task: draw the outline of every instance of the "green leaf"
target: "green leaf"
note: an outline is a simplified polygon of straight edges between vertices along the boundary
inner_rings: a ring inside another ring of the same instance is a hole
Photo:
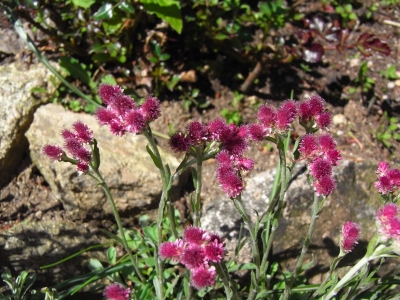
[[[59,63],[61,67],[62,67],[67,74],[81,81],[86,84],[90,84],[92,80],[89,74],[90,74],[86,69],[86,65],[82,64],[76,59],[72,57],[70,57],[64,56],[59,59]]]
[[[95,271],[104,269],[104,268],[100,261],[96,259],[90,259],[88,263],[88,266],[91,271]]]
[[[115,247],[112,246],[108,248],[107,253],[107,257],[110,263],[113,265],[116,263],[116,251]]]
[[[162,166],[161,162],[157,157],[151,150],[148,144],[146,147],[146,149],[147,151],[151,157],[153,161],[153,162],[158,169],[162,170]]]
[[[94,20],[98,21],[99,20],[111,19],[113,16],[113,5],[110,3],[105,3],[105,4],[101,6],[97,12],[93,15]]]
[[[86,9],[90,7],[90,6],[96,2],[96,0],[72,0],[72,3],[76,6],[78,6]]]
[[[127,13],[134,13],[135,11],[132,5],[126,1],[122,1],[118,6],[119,9]]]
[[[183,24],[181,14],[181,9],[180,4],[178,0],[140,0],[144,7],[149,13],[153,13],[163,20],[170,24],[171,27],[180,34],[182,30]]]
[[[112,75],[108,75],[104,76],[101,80],[102,83],[107,83],[111,85],[117,85],[117,83],[115,79]]]

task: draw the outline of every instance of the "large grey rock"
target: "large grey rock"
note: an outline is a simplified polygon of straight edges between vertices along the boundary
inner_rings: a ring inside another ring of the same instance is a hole
[[[64,207],[72,217],[84,218],[88,215],[95,218],[112,212],[110,204],[102,190],[91,177],[83,175],[79,176],[75,166],[64,162],[53,162],[42,154],[42,147],[46,144],[52,144],[63,145],[63,140],[59,133],[65,128],[71,128],[73,123],[80,120],[91,128],[100,148],[101,162],[100,170],[108,185],[113,195],[119,210],[123,215],[137,213],[143,210],[155,207],[160,198],[162,188],[160,175],[158,170],[154,165],[146,150],[147,141],[143,135],[136,136],[128,134],[122,137],[118,137],[112,134],[106,126],[100,126],[95,117],[90,115],[74,113],[54,104],[49,104],[39,108],[35,114],[34,121],[26,135],[29,141],[32,161],[38,168],[50,186],[53,193],[62,203]],[[174,170],[178,165],[176,158],[161,150],[164,161]]]
[[[313,254],[317,263],[325,267],[329,266],[333,256],[337,255],[341,226],[349,220],[359,223],[362,229],[362,240],[361,245],[365,245],[375,232],[375,223],[374,219],[376,212],[382,205],[378,194],[373,185],[376,180],[376,164],[367,164],[344,160],[334,172],[338,187],[325,201],[323,209],[317,222],[309,252]],[[306,234],[310,223],[310,214],[313,201],[313,192],[307,182],[307,171],[305,165],[300,165],[295,168],[294,176],[290,183],[286,196],[286,205],[277,229],[273,246],[273,254],[278,261],[284,260],[286,267],[291,271],[294,267],[295,259],[300,253],[302,241]],[[242,221],[231,201],[226,198],[218,198],[207,203],[203,208],[202,226],[225,237],[229,254],[232,253],[236,245]],[[270,195],[276,171],[270,170],[255,175],[247,180],[246,188],[242,195],[242,200],[251,218],[255,220],[257,211],[260,215],[268,209]],[[251,257],[250,247],[246,245],[240,254],[239,261],[250,261]]]
[[[0,187],[2,187],[9,179],[22,157],[24,152],[28,148],[28,144],[24,135],[29,126],[32,121],[34,112],[39,105],[45,103],[54,91],[55,87],[50,81],[51,72],[42,64],[32,64],[28,69],[26,65],[15,63],[0,66]],[[41,88],[46,92],[35,95],[31,92],[32,88]]]

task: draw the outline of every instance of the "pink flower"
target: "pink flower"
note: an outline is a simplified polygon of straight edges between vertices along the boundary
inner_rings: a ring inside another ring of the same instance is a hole
[[[224,250],[224,244],[218,241],[219,240],[215,240],[210,243],[211,244],[206,245],[204,251],[206,259],[207,259],[213,262],[218,263],[223,259],[225,253]]]
[[[393,203],[387,204],[381,209],[377,212],[376,218],[378,222],[379,230],[386,238],[392,238],[400,241],[400,219],[398,216],[400,209],[397,205]]]
[[[318,95],[314,95],[313,97],[312,95],[308,101],[310,107],[311,113],[312,116],[315,117],[323,112],[324,108],[324,99]]]
[[[217,154],[215,158],[219,164],[232,164],[231,157],[227,151],[226,150],[222,150]]]
[[[222,131],[221,137],[221,141],[223,145],[223,148],[228,151],[231,155],[239,156],[241,155],[247,150],[248,144],[245,137],[240,136],[239,132],[240,132],[238,128],[234,125],[232,124]]]
[[[122,89],[118,86],[114,86],[107,84],[100,84],[98,88],[98,93],[100,97],[103,101],[106,104],[110,103],[111,100],[118,95],[122,94],[123,93],[123,89]]]
[[[331,134],[323,134],[318,137],[318,140],[320,147],[323,152],[327,152],[335,148],[336,146],[336,142],[332,136]]]
[[[191,283],[196,289],[200,289],[205,288],[205,287],[214,285],[216,274],[215,268],[216,267],[212,266],[207,268],[206,267],[202,267],[192,270],[191,274]]]
[[[181,260],[180,259],[181,255],[185,248],[185,244],[183,240],[178,239],[174,242],[165,242],[160,245],[159,252],[159,256],[164,259],[171,259],[177,262]]]
[[[299,104],[299,116],[300,122],[306,122],[310,120],[314,117],[309,101],[305,101]]]
[[[208,140],[208,130],[207,126],[202,124],[198,121],[193,121],[188,124],[187,131],[188,132],[187,139],[190,145],[195,145],[204,142]]]
[[[216,276],[215,267],[209,264],[221,262],[225,254],[224,248],[225,246],[223,239],[216,234],[212,234],[206,230],[196,227],[190,226],[185,228],[183,239],[173,242],[166,242],[161,244],[159,250],[159,254],[162,259],[172,259],[185,265],[189,270],[191,274],[191,284],[198,289],[213,285]]]
[[[324,112],[323,112],[318,115],[317,114],[316,120],[316,124],[320,127],[318,128],[327,129],[332,123],[332,118],[330,112],[326,112],[328,111]]]
[[[183,133],[175,133],[175,134],[171,136],[169,141],[169,145],[173,151],[178,152],[187,152],[189,149],[189,144]]]
[[[286,100],[279,108],[277,112],[276,121],[276,126],[278,130],[286,131],[297,116],[298,114],[298,110],[296,102],[293,100]]]
[[[160,105],[159,100],[151,95],[148,96],[141,107],[137,107],[137,105],[131,97],[123,94],[123,90],[118,87],[102,84],[99,88],[99,95],[107,106],[106,108],[101,108],[95,113],[101,125],[109,125],[110,130],[113,134],[123,136],[126,132],[130,132],[134,134],[139,134],[143,131],[147,124],[149,122],[153,121],[160,116]]]
[[[43,153],[49,157],[49,158],[60,161],[62,157],[64,154],[64,152],[61,147],[53,145],[45,145],[43,148]]]
[[[157,98],[152,95],[149,95],[144,102],[141,107],[141,110],[146,121],[146,122],[150,122],[155,120],[159,118],[160,114],[160,102]]]
[[[341,241],[341,249],[345,252],[351,252],[354,248],[357,243],[358,245],[358,240],[360,236],[361,229],[359,225],[354,222],[348,221],[343,225],[341,233],[342,234]]]
[[[224,119],[218,118],[208,123],[208,130],[210,134],[211,139],[217,141],[221,141],[222,135],[222,134],[228,127],[228,126]]]
[[[260,141],[264,139],[266,137],[271,134],[272,131],[271,128],[265,127],[262,124],[258,123],[248,124],[248,135],[250,140],[256,141]]]
[[[322,158],[316,158],[310,165],[310,173],[314,178],[318,179],[322,177],[329,176],[332,174],[332,166],[330,162]]]
[[[188,269],[192,270],[200,267],[204,265],[206,258],[204,252],[204,248],[200,246],[194,245],[190,245],[192,246],[187,247],[182,254],[180,262],[185,265]]]
[[[109,300],[126,300],[130,299],[130,289],[128,288],[126,289],[122,286],[116,283],[114,283],[107,286],[104,291],[104,297],[105,297]]]
[[[146,123],[145,118],[139,109],[133,109],[128,112],[127,112],[125,117],[126,121],[126,130],[134,134],[137,134],[142,132],[146,125]]]
[[[239,170],[250,171],[253,169],[254,165],[254,161],[251,159],[243,157],[238,157],[236,161],[237,167]]]
[[[313,134],[307,134],[302,137],[302,138],[298,149],[302,157],[307,158],[312,158],[318,148],[317,140]]]
[[[242,181],[238,175],[232,172],[228,172],[225,176],[220,176],[219,179],[222,189],[227,195],[229,197],[235,198],[236,197],[241,193],[244,188]]]
[[[200,228],[192,226],[188,226],[185,228],[184,235],[184,240],[191,245],[201,245],[209,241],[209,237],[208,232]]]
[[[400,170],[396,169],[390,169],[388,164],[384,162],[380,162],[378,166],[378,170],[376,172],[378,175],[378,181],[374,183],[375,187],[378,189],[379,193],[383,194],[392,193],[394,188],[399,188],[400,186]]]
[[[83,174],[81,173],[85,173],[89,171],[89,166],[86,162],[80,161],[79,161],[77,165],[78,173]]]
[[[83,148],[82,143],[80,142],[75,138],[67,138],[65,142],[65,146],[70,153],[74,156],[76,156],[79,151]]]
[[[378,164],[378,168],[376,172],[376,175],[377,173],[379,177],[380,176],[384,175],[389,171],[390,167],[391,166],[387,163],[383,161]]]
[[[80,121],[78,121],[73,124],[73,128],[75,129],[77,137],[84,143],[89,143],[93,142],[93,134],[92,130],[88,129],[90,128],[82,122]]]
[[[277,116],[277,112],[275,108],[266,104],[263,104],[259,109],[257,115],[258,119],[262,125],[263,125],[268,128],[271,128],[276,125],[275,124]]]
[[[325,197],[332,193],[336,187],[336,183],[333,177],[332,177],[328,175],[319,178],[316,180],[314,180],[313,185],[315,189],[317,195],[321,195]]]

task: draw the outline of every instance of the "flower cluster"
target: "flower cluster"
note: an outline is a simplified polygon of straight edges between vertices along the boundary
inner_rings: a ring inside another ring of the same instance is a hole
[[[114,283],[109,285],[105,288],[105,289],[103,293],[104,297],[109,300],[126,300],[130,299],[130,289],[128,288],[126,289],[122,286],[116,283]]]
[[[89,164],[92,159],[92,151],[84,147],[93,143],[93,134],[89,127],[80,121],[78,121],[73,124],[74,131],[64,129],[61,134],[64,139],[65,143],[65,147],[72,155],[76,161],[78,171],[82,173],[86,173],[89,169]],[[60,161],[65,160],[69,160],[62,148],[58,146],[48,144],[43,147],[43,153],[52,159]]]
[[[299,151],[302,159],[307,159],[311,175],[316,179],[313,182],[314,187],[317,194],[325,196],[331,194],[336,187],[336,183],[332,175],[332,167],[338,165],[338,162],[341,158],[339,150],[335,150],[336,142],[331,134],[324,134],[317,137],[312,134],[306,134],[302,139],[299,146]]]
[[[160,116],[160,104],[159,100],[151,95],[147,97],[143,104],[139,108],[132,98],[123,94],[123,89],[117,86],[113,86],[105,84],[100,84],[98,91],[99,95],[106,105],[106,108],[100,108],[95,114],[102,125],[108,125],[112,133],[116,135],[123,135],[127,132],[130,132],[134,134],[140,134],[144,129],[148,123],[153,121]]]
[[[191,276],[191,283],[195,288],[200,289],[214,284],[216,273],[216,268],[210,264],[213,263],[219,263],[223,258],[225,254],[224,249],[225,245],[220,237],[215,234],[211,234],[207,231],[197,227],[190,226],[185,228],[183,239],[179,239],[173,242],[165,242],[160,245],[159,252],[160,257],[164,259],[170,259],[176,262],[179,262],[186,266],[186,268],[190,270]]]
[[[346,253],[351,252],[354,248],[357,243],[358,245],[358,240],[360,236],[361,230],[360,226],[356,223],[355,222],[347,221],[343,226],[341,232],[341,240],[340,247],[342,251]]]
[[[388,203],[381,209],[377,213],[376,217],[380,233],[382,233],[384,239],[393,239],[400,243],[400,217],[399,219],[400,208],[396,204],[392,203]]]
[[[240,194],[244,187],[239,171],[251,171],[255,163],[250,159],[243,156],[248,147],[249,140],[256,141],[261,141],[272,134],[280,134],[289,130],[294,120],[298,117],[301,123],[314,131],[319,128],[326,129],[331,123],[331,114],[325,110],[324,101],[320,96],[314,96],[300,104],[293,100],[285,100],[278,109],[266,103],[260,107],[257,114],[258,122],[243,126],[228,125],[224,120],[219,118],[212,121],[207,124],[203,124],[198,121],[190,122],[185,133],[177,133],[172,136],[169,142],[171,148],[178,152],[189,152],[191,147],[214,141],[220,143],[222,151],[216,156],[217,163],[216,176],[223,190],[230,197],[235,198]],[[332,167],[341,159],[339,151],[335,149],[336,143],[330,135],[321,136],[318,140],[311,135],[304,136],[302,148],[304,157],[310,159],[312,174],[317,179],[314,183],[316,190],[319,194],[326,195],[330,194],[336,186],[335,182],[332,176]]]
[[[378,168],[376,172],[378,177],[378,181],[374,183],[375,187],[378,189],[379,193],[383,194],[384,195],[388,193],[392,193],[395,188],[399,188],[400,186],[400,170],[396,169],[390,169],[390,167],[388,163],[384,162],[380,162],[378,166]]]
[[[324,109],[324,99],[317,95],[314,95],[307,100],[299,104],[299,119],[300,123],[307,127],[312,127],[316,126],[323,129],[327,129],[331,125],[332,121],[331,114]]]
[[[244,187],[242,180],[237,172],[244,170],[251,170],[254,164],[252,160],[242,156],[248,147],[248,126],[242,126],[238,127],[233,124],[229,125],[222,119],[219,118],[212,121],[207,124],[203,124],[198,121],[194,121],[188,124],[186,134],[181,133],[177,133],[172,136],[169,142],[171,148],[175,151],[190,151],[190,147],[199,145],[208,142],[215,141],[221,143],[222,152],[217,157],[218,166],[217,169],[217,177],[223,189],[229,197],[235,197],[240,194]]]

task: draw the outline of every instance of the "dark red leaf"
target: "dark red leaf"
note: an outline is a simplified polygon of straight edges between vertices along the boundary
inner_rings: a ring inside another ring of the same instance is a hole
[[[324,50],[322,45],[317,43],[314,43],[309,46],[303,49],[303,59],[308,62],[313,63],[320,61],[324,53]]]
[[[374,35],[366,33],[363,33],[359,38],[357,42],[357,47],[362,54],[362,55],[366,56],[370,56],[372,51],[376,51],[382,53],[386,55],[390,55],[391,51],[387,43],[375,37]]]

